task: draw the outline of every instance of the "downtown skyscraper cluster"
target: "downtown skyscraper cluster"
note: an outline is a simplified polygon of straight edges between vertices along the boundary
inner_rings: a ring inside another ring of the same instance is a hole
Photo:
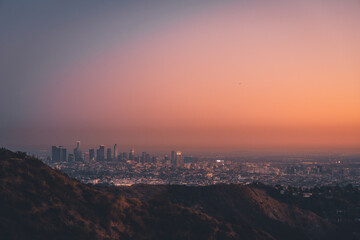
[[[73,151],[73,153],[69,153],[67,157],[67,150],[60,146],[52,146],[52,151],[51,158],[52,162],[79,162],[83,161],[88,162],[115,161],[119,161],[123,162],[128,161],[132,161],[140,163],[157,163],[158,161],[162,161],[166,163],[170,166],[176,168],[180,168],[184,166],[184,158],[181,151],[171,151],[170,155],[164,155],[162,159],[157,156],[153,156],[146,152],[142,152],[140,156],[135,154],[135,149],[131,148],[128,152],[119,152],[117,145],[118,144],[114,144],[113,148],[105,148],[105,145],[101,145],[96,149],[91,147],[88,152],[83,152],[81,149],[81,145],[80,141],[76,141],[76,146]]]

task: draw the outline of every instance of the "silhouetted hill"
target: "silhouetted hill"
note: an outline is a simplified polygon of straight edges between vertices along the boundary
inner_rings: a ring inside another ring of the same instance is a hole
[[[337,238],[335,226],[311,211],[301,209],[292,204],[279,201],[267,194],[267,190],[254,186],[232,185],[216,185],[204,187],[136,185],[129,187],[98,187],[83,184],[45,165],[41,161],[21,153],[14,153],[4,149],[0,149],[0,236],[4,239],[322,239]]]

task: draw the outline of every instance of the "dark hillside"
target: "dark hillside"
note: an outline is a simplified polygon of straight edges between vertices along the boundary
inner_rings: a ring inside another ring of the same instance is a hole
[[[320,239],[334,236],[334,226],[314,213],[274,199],[262,189],[255,186],[229,185],[216,185],[204,187],[135,185],[131,187],[97,187],[83,184],[56,170],[52,169],[36,159],[29,157],[22,153],[14,153],[4,149],[0,149],[0,235],[6,239]]]

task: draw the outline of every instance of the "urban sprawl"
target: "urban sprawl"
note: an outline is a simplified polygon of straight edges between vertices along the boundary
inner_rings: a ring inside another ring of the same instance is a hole
[[[67,154],[67,149],[60,146],[52,146],[51,157],[42,160],[49,165],[85,183],[125,186],[136,184],[173,184],[201,186],[222,183],[246,184],[257,182],[269,185],[294,186],[304,188],[311,188],[317,186],[344,186],[350,184],[360,186],[360,170],[359,155],[329,154],[317,154],[255,155],[225,157],[220,159],[215,156],[185,156],[179,151],[173,151],[162,156],[153,156],[145,152],[137,155],[133,148],[128,152],[119,152],[116,144],[111,148],[107,148],[105,153],[105,146],[101,145],[98,149],[91,149],[87,152],[81,152],[80,141],[77,141],[74,152]]]

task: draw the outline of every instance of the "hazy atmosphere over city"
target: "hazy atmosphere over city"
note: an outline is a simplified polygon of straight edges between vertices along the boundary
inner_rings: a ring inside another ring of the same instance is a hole
[[[127,148],[136,145],[148,150],[179,146],[185,149],[222,149],[273,148],[284,150],[288,148],[356,149],[360,145],[360,13],[359,1],[284,1],[280,0],[266,1],[52,1],[20,1],[1,0],[0,5],[0,105],[1,109],[0,128],[0,145],[15,149],[47,146],[53,144],[69,146],[80,139],[84,145],[112,144],[116,143]]]
[[[11,240],[128,240],[360,240],[360,0],[0,0],[0,239]]]

